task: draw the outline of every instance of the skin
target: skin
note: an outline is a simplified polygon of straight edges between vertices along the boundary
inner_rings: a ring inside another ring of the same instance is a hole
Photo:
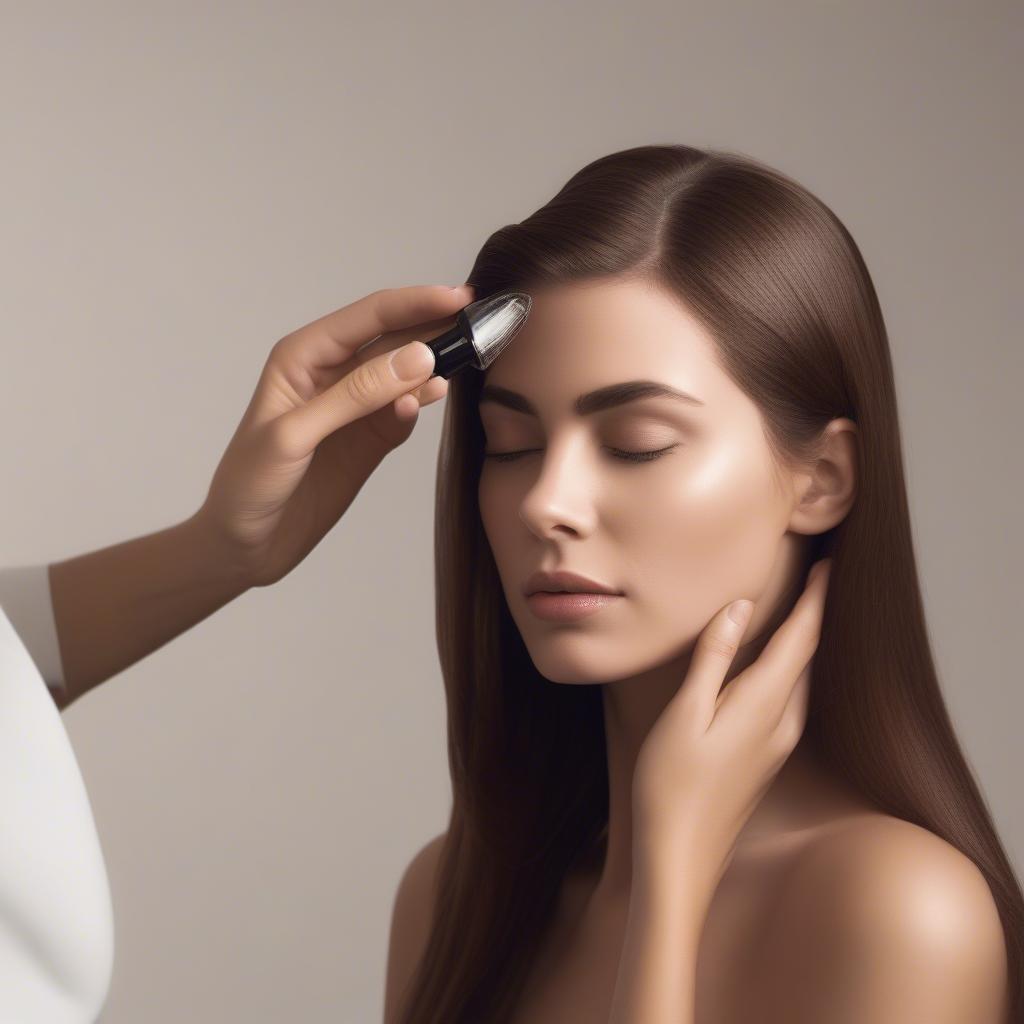
[[[532,313],[520,333],[485,373],[485,382],[527,395],[539,411],[535,418],[486,398],[479,406],[488,452],[531,451],[511,462],[486,459],[479,485],[480,511],[510,609],[535,664],[548,679],[562,684],[603,683],[610,797],[608,851],[594,899],[623,906],[628,901],[632,868],[632,783],[636,758],[645,737],[685,677],[698,635],[718,611],[738,597],[755,600],[755,609],[726,683],[753,661],[777,623],[784,599],[802,587],[807,539],[842,521],[855,496],[855,425],[849,420],[832,421],[820,463],[801,472],[781,472],[772,465],[757,408],[718,364],[710,338],[669,294],[637,282],[600,282],[533,291]],[[625,592],[622,598],[583,621],[555,624],[535,617],[520,589],[530,573],[538,568],[570,568]],[[814,765],[800,753],[754,811],[736,840],[740,848],[807,823]],[[687,391],[705,403],[697,407],[667,398],[646,398],[587,416],[576,416],[571,405],[578,394],[631,379],[650,379]],[[674,448],[652,462],[619,462],[606,448],[638,452]]]
[[[794,609],[755,662],[735,679],[727,694],[721,688],[724,675],[734,657],[751,610],[750,603],[735,604],[715,616],[699,637],[685,680],[644,740],[634,771],[633,786],[635,859],[627,923],[610,1018],[611,1024],[694,1021],[696,1010],[697,952],[710,900],[730,859],[735,837],[803,730],[810,679],[809,663],[818,639],[830,562],[815,564],[807,587]]]

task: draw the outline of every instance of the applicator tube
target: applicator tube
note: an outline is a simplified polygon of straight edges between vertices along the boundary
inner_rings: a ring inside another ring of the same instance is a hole
[[[522,292],[508,291],[492,295],[469,304],[456,314],[456,324],[444,333],[424,342],[435,355],[435,367],[432,375],[450,379],[454,374],[467,367],[485,371],[519,331],[527,319],[532,303],[531,297]]]

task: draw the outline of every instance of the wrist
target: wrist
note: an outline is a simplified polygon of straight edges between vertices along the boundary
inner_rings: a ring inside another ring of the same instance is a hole
[[[676,865],[674,869],[655,867],[649,864],[641,864],[634,868],[629,897],[629,911],[645,921],[647,927],[664,936],[670,936],[675,946],[696,952],[707,916],[710,900],[701,886],[696,884],[684,865]]]
[[[717,877],[713,877],[692,838],[677,837],[671,839],[664,837],[658,842],[647,840],[634,842],[631,893],[635,890],[658,906],[663,907],[677,920],[689,925],[696,935],[700,934],[717,882]]]
[[[225,586],[240,594],[252,588],[253,584],[249,567],[225,536],[201,509],[179,525],[191,553],[212,569]]]

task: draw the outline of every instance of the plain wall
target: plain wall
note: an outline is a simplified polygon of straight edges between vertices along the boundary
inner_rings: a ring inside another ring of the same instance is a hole
[[[540,207],[583,164],[612,150],[661,141],[744,151],[796,177],[834,209],[860,245],[878,291],[891,339],[917,554],[940,679],[961,740],[1017,867],[1024,863],[1020,728],[1023,711],[1017,644],[1021,608],[1020,321],[1020,91],[1021,7],[1008,3],[623,3],[388,5],[343,3],[4,5],[0,46],[3,147],[0,407],[1,565],[56,561],[170,526],[196,511],[275,340],[379,287],[463,281],[486,235]],[[450,804],[442,689],[434,634],[433,483],[443,403],[424,408],[411,439],[384,460],[336,529],[279,585],[250,592],[72,705],[63,714],[91,799],[112,884],[117,960],[104,1023],[380,1021],[390,908],[399,876],[415,849],[446,826]]]

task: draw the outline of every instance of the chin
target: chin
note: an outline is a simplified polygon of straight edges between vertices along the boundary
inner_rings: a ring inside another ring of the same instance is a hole
[[[525,646],[537,671],[551,682],[563,684],[605,684],[629,677],[648,666],[639,664],[636,658],[625,659],[621,657],[623,645],[621,634],[598,636],[582,630],[562,627],[521,631]]]
[[[548,664],[552,659],[539,660],[533,657],[534,665],[543,677],[552,683],[568,685],[597,684],[610,683],[621,677],[616,673],[602,672],[595,667],[591,670],[578,665],[560,662]]]
[[[520,628],[520,633],[532,661],[538,672],[551,682],[569,684],[605,684],[638,677],[668,665],[677,664],[684,670],[700,632],[680,629],[685,635],[682,640],[665,642],[665,637],[648,636],[644,638],[623,629],[599,632],[563,626],[552,628],[546,625],[531,624],[527,629]]]

